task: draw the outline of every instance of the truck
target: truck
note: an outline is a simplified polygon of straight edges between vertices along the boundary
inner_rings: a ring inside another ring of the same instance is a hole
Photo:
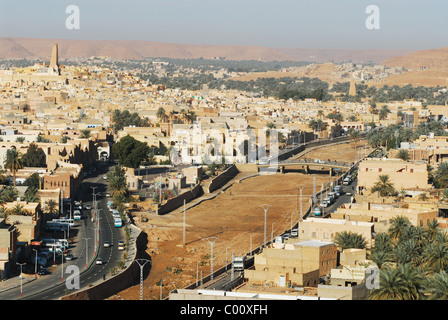
[[[238,257],[234,257],[232,264],[234,270],[240,271],[244,270],[246,263],[246,257],[244,256],[240,256]]]

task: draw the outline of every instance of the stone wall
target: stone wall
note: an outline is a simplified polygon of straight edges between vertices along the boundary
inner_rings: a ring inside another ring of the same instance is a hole
[[[199,184],[194,187],[194,188],[179,195],[178,196],[168,200],[167,202],[158,208],[157,214],[162,215],[170,212],[180,207],[184,204],[184,199],[186,203],[187,203],[203,194],[203,190],[201,185]]]
[[[235,177],[239,172],[236,166],[237,165],[233,165],[230,167],[225,171],[216,177],[212,179],[210,183],[206,188],[206,192],[210,193],[220,188]]]

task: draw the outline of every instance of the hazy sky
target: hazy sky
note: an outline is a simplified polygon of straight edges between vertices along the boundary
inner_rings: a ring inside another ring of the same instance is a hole
[[[0,37],[56,38],[64,39],[109,40],[140,40],[195,44],[254,45],[272,47],[362,49],[428,49],[448,46],[448,0],[249,0],[158,0],[88,0],[73,1],[59,0],[0,0]],[[66,8],[69,4],[78,6],[80,13],[80,30],[70,30],[66,29]],[[367,30],[365,23],[368,16],[365,9],[370,5],[376,5],[380,11],[380,30]]]

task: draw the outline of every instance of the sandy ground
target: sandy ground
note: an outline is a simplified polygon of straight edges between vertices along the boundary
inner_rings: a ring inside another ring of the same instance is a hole
[[[225,265],[226,259],[231,260],[232,252],[237,256],[249,252],[252,238],[252,250],[261,245],[264,238],[264,211],[261,205],[268,204],[266,231],[267,239],[280,234],[297,222],[300,210],[298,186],[302,187],[303,213],[309,207],[309,199],[313,191],[313,176],[295,172],[260,176],[250,178],[235,184],[213,199],[202,203],[186,211],[186,245],[182,246],[183,240],[183,214],[181,209],[163,216],[149,215],[149,222],[137,224],[148,236],[148,252],[152,259],[152,270],[144,282],[144,299],[154,300],[160,298],[160,290],[159,281],[163,279],[162,293],[165,298],[174,288],[182,288],[195,281],[197,267],[204,277],[210,273],[210,243],[203,238],[214,237],[213,251],[214,251],[213,267],[215,271]],[[353,145],[345,144],[312,151],[305,156],[311,158],[329,159],[349,162],[353,161],[357,150]],[[126,289],[109,299],[137,300],[140,296],[139,285]],[[316,188],[318,192],[322,183],[327,183],[331,180],[329,174],[316,174]],[[357,142],[358,147],[366,142]]]

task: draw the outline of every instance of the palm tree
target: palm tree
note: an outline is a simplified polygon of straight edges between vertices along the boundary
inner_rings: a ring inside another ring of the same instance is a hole
[[[12,148],[8,150],[7,149],[6,158],[4,164],[5,169],[6,169],[10,170],[13,174],[13,185],[15,188],[16,184],[16,172],[24,167],[23,159],[22,158],[22,154],[15,149],[16,148]]]
[[[334,241],[338,246],[342,248],[342,250],[348,249],[350,248],[363,249],[367,246],[367,242],[363,236],[359,234],[351,232],[345,231],[341,231],[343,232],[337,232],[335,236]]]
[[[58,207],[56,201],[55,201],[51,199],[51,200],[48,201],[47,205],[47,209],[46,211],[52,215],[53,214],[57,213],[58,211]]]
[[[166,117],[166,113],[163,107],[159,107],[159,108],[156,113],[157,118],[161,121],[165,121],[167,116]]]
[[[411,264],[398,265],[398,270],[401,278],[404,283],[405,287],[403,294],[404,300],[419,300],[423,297],[422,288],[424,278],[422,273],[420,269],[416,267]]]
[[[118,165],[113,167],[111,171],[107,174],[108,179],[108,183],[111,194],[114,198],[117,195],[126,195],[128,192],[126,178],[124,169],[120,166]]]
[[[438,168],[434,175],[434,178],[437,183],[438,183],[440,188],[447,188],[448,186],[448,163],[447,161],[443,161],[445,162],[440,163]]]
[[[0,196],[4,202],[10,202],[15,201],[18,195],[18,191],[15,187],[11,186],[7,186],[3,188],[0,193]]]
[[[432,242],[435,238],[439,231],[438,232],[439,222],[436,220],[438,219],[434,219],[430,221],[429,221],[426,226],[426,229],[428,241]]]
[[[378,251],[383,251],[387,253],[391,252],[393,247],[393,243],[388,233],[381,232],[381,233],[376,234],[375,238],[375,242],[373,250],[373,252]]]
[[[379,289],[372,289],[369,295],[369,299],[374,300],[404,300],[404,293],[406,290],[406,285],[405,281],[401,276],[398,268],[383,268],[380,273],[380,281]]]
[[[388,233],[391,238],[395,240],[399,239],[403,234],[403,229],[411,225],[411,223],[408,218],[402,216],[398,216],[391,219],[391,224],[388,230]]]
[[[429,198],[427,194],[425,193],[421,193],[418,198],[420,201],[427,201]]]
[[[376,264],[379,269],[381,269],[384,267],[389,265],[389,262],[391,262],[391,257],[389,253],[385,251],[380,250],[376,250],[370,255],[370,259]]]
[[[10,208],[10,214],[15,215],[24,215],[26,212],[27,211],[23,209],[24,207],[24,206],[20,204],[16,204],[11,210]]]
[[[394,187],[394,185],[390,180],[389,175],[379,175],[378,180],[371,189],[372,193],[374,192],[378,192],[381,197],[391,196],[396,193],[396,191]]]
[[[402,149],[398,151],[397,158],[399,159],[403,159],[401,160],[408,161],[409,159],[409,154],[407,150]]]
[[[86,129],[85,129],[81,131],[80,138],[84,139],[88,139],[90,136],[90,132],[91,134],[90,130]]]
[[[404,200],[407,194],[407,191],[403,189],[399,191],[396,199],[398,200],[396,201],[400,201]]]
[[[441,272],[448,269],[448,245],[445,243],[429,243],[425,248],[423,252],[423,258],[428,267],[432,268],[436,272]]]
[[[39,191],[38,188],[34,187],[28,187],[26,191],[25,192],[25,201],[30,202],[38,202],[40,201],[39,194],[38,195]]]
[[[425,279],[423,283],[423,290],[427,295],[429,300],[448,300],[448,273],[444,271],[435,274],[431,277]]]
[[[442,194],[441,194],[443,198],[441,199],[444,201],[448,200],[448,188],[445,188],[442,192]]]

